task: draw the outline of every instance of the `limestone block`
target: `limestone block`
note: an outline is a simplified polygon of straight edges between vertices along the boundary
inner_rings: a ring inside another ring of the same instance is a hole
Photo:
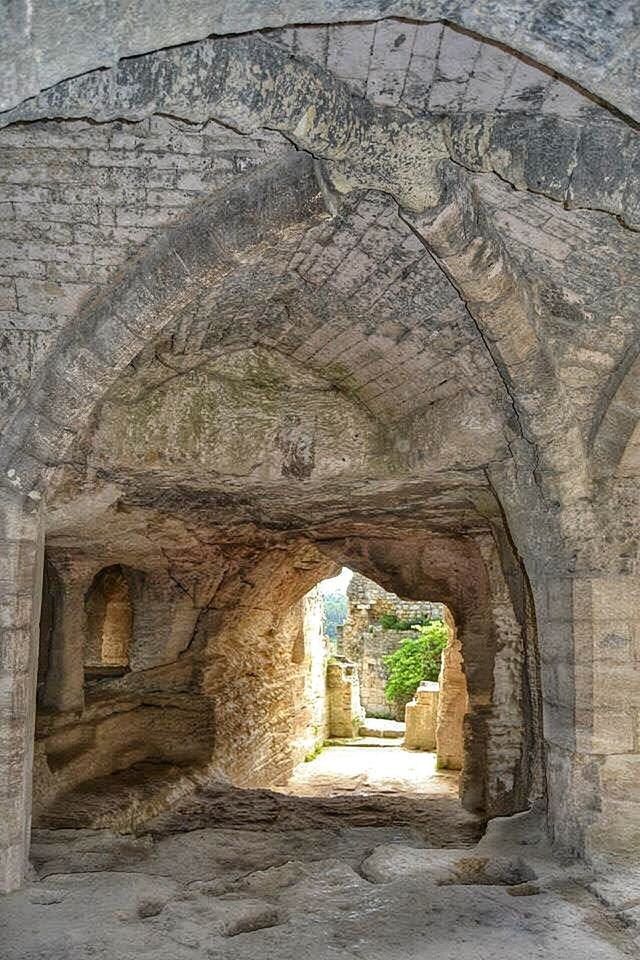
[[[407,704],[405,711],[405,722],[406,726],[405,741],[405,747],[409,749],[433,751],[436,747],[436,728],[439,694],[439,684],[424,680],[417,689],[414,700]]]
[[[629,860],[635,865],[637,861],[637,851],[640,846],[640,804],[633,799],[619,800],[603,798],[601,808],[594,823],[586,828],[585,835],[585,847],[590,856],[604,855],[609,859]]]
[[[621,713],[605,710],[594,711],[593,728],[593,752],[607,754],[630,753],[634,750],[635,736],[635,724],[633,715],[629,713]]]
[[[461,769],[463,764],[463,720],[468,707],[468,698],[466,682],[463,667],[461,645],[452,618],[448,615],[447,624],[450,634],[450,639],[443,653],[439,681],[440,690],[438,702],[436,735],[438,767],[446,769]]]
[[[523,859],[499,856],[469,856],[464,849],[432,850],[419,850],[398,843],[378,845],[362,864],[363,875],[372,883],[388,883],[400,879],[420,876],[440,885],[495,885],[514,886],[537,878],[535,872]]]
[[[603,794],[610,800],[640,804],[640,755],[629,753],[606,757],[601,768],[601,779]]]
[[[356,665],[342,658],[331,661],[327,668],[327,691],[329,707],[329,733],[330,737],[349,738],[355,737],[365,716],[361,706],[358,674]]]

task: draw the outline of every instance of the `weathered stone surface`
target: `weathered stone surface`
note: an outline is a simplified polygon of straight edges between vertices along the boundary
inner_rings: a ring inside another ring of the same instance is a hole
[[[329,955],[344,960],[356,949],[373,957],[417,957],[433,949],[446,960],[474,958],[479,951],[503,960],[545,960],[550,942],[560,944],[569,960],[587,956],[603,960],[618,960],[635,952],[633,933],[613,923],[612,912],[632,890],[628,883],[598,884],[596,896],[576,874],[555,864],[529,824],[528,844],[523,837],[502,857],[477,846],[428,849],[413,827],[355,826],[344,816],[339,829],[321,822],[312,826],[314,801],[307,801],[310,826],[296,829],[288,817],[230,829],[220,825],[180,833],[159,831],[141,838],[117,838],[102,831],[37,833],[33,850],[41,879],[1,902],[6,960],[28,960],[44,952],[55,960],[100,951],[132,959],[147,953],[168,960],[215,955],[236,960],[259,954],[272,960],[293,960],[303,949],[306,956],[323,960]],[[236,800],[227,789],[223,803],[231,821]],[[517,881],[535,874],[539,878],[535,884]]]
[[[462,768],[464,760],[464,717],[468,709],[468,697],[461,646],[456,627],[450,612],[446,609],[445,618],[449,634],[449,640],[443,652],[439,680],[439,691],[436,730],[437,763],[439,768],[457,770]]]
[[[152,18],[144,3],[127,9],[116,22],[100,2],[92,5],[88,30],[85,9],[76,3],[63,20],[57,8],[42,0],[33,8],[20,5],[10,9],[2,103],[9,106],[64,78],[113,63],[115,59],[208,36],[297,23],[329,23],[353,20],[351,0],[336,4],[284,3],[279,0],[255,8],[237,7],[232,9],[192,0],[187,8],[170,3]],[[633,114],[636,97],[634,48],[624,44],[624,33],[633,26],[633,9],[625,2],[613,10],[599,2],[574,4],[570,9],[550,9],[542,3],[526,4],[520,0],[502,9],[486,3],[463,7],[431,0],[418,0],[381,5],[374,1],[358,7],[359,20],[377,20],[381,13],[429,21],[447,19],[468,30],[529,54],[599,96],[602,89],[615,105]],[[451,38],[453,70],[447,71],[443,83],[458,79],[473,41],[455,34]],[[434,60],[435,50],[429,44],[419,44],[417,59]],[[331,51],[333,63],[340,59],[341,46],[339,39]],[[68,44],[70,14],[73,18],[74,44]],[[411,61],[403,51],[394,71]],[[491,81],[491,68],[483,63],[483,74]],[[313,49],[313,42],[304,42],[304,49]],[[405,37],[412,27],[404,26]],[[38,29],[30,30],[34,19]]]
[[[356,665],[342,657],[338,658],[333,657],[329,663],[327,669],[327,688],[329,723],[329,736],[336,738],[351,738],[357,736],[365,716],[361,703],[359,679]]]
[[[439,690],[439,684],[424,680],[418,687],[412,701],[407,704],[405,710],[405,745],[407,749],[433,751],[437,749],[436,728],[438,712]]]
[[[423,876],[435,885],[499,885],[512,886],[536,879],[536,873],[523,860],[470,855],[468,851],[454,850],[419,850],[395,844],[379,847],[361,866],[366,878],[375,883],[387,883],[413,876]]]

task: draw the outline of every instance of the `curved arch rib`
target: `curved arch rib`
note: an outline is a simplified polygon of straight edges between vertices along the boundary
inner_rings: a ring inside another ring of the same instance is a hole
[[[192,298],[217,284],[240,263],[259,255],[264,246],[285,234],[301,232],[327,215],[324,191],[318,182],[310,156],[296,153],[284,161],[262,169],[238,183],[229,191],[216,194],[189,217],[175,225],[152,247],[141,252],[104,292],[88,303],[82,315],[63,331],[42,371],[6,428],[5,435],[10,440],[4,447],[1,466],[3,482],[21,493],[39,497],[33,489],[51,463],[59,462],[98,401],[128,363]]]

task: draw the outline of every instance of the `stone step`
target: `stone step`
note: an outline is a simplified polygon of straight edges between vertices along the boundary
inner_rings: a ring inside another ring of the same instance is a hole
[[[399,749],[402,745],[402,741],[397,738],[373,736],[361,736],[354,738],[331,738],[325,741],[325,746],[329,747],[336,746],[364,747],[383,748],[390,748]]]
[[[359,733],[361,737],[377,737],[397,739],[403,738],[405,734],[405,724],[397,721],[377,718],[366,718],[364,722],[359,728]]]

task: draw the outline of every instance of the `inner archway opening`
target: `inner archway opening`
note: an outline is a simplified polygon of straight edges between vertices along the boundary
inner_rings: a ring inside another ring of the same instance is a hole
[[[322,615],[306,613],[301,634],[311,657],[310,674],[324,674],[324,704],[316,711],[315,738],[304,759],[282,789],[304,796],[376,795],[391,794],[411,796],[457,796],[459,775],[464,762],[463,727],[468,701],[461,649],[452,615],[442,603],[405,600],[345,566],[338,575],[320,582],[304,599],[308,612],[321,605]]]

